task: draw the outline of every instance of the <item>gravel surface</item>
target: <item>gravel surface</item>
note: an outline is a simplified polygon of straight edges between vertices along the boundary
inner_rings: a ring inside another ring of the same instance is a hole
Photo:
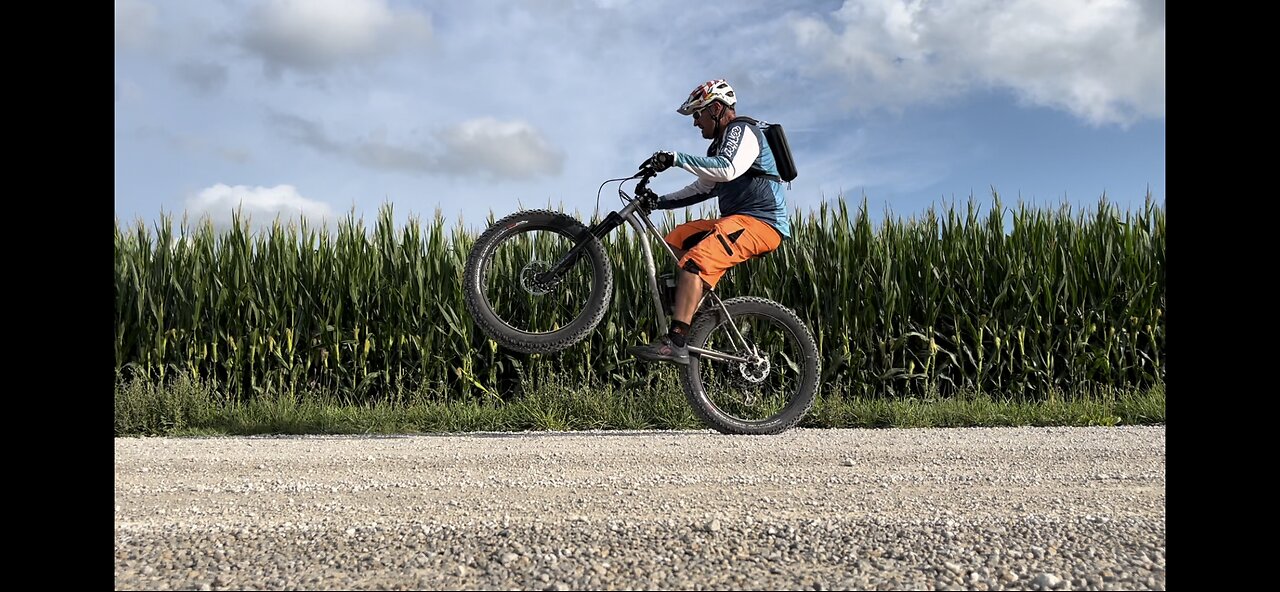
[[[653,432],[499,433],[386,437],[121,438],[115,440],[115,589],[502,589],[535,590],[606,589],[1165,589],[1165,426],[1113,428],[1004,428],[841,430],[794,429],[774,437],[731,437],[707,431]]]

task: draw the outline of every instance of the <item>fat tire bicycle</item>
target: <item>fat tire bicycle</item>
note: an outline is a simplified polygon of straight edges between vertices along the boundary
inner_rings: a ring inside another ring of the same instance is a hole
[[[585,340],[603,318],[613,297],[613,270],[600,239],[628,222],[640,238],[659,334],[666,333],[675,284],[668,279],[660,284],[647,231],[675,262],[679,259],[649,218],[658,197],[646,186],[658,172],[646,166],[633,176],[619,179],[618,192],[626,206],[589,227],[570,215],[541,209],[519,211],[494,222],[477,240],[469,254],[464,272],[465,302],[473,318],[483,332],[501,346],[523,353],[553,354]],[[706,289],[687,336],[690,364],[680,367],[684,395],[701,422],[724,434],[774,435],[796,425],[813,405],[819,384],[820,358],[812,332],[793,310],[769,299],[747,296],[723,299],[713,289]],[[638,180],[630,196],[623,189],[624,182]]]

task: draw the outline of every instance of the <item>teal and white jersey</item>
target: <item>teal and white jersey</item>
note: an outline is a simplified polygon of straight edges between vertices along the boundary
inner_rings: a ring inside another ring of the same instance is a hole
[[[677,152],[674,165],[694,174],[697,178],[695,182],[680,190],[661,196],[657,209],[672,209],[695,204],[717,196],[720,216],[740,214],[752,216],[765,222],[777,230],[784,239],[791,238],[785,196],[772,153],[759,128],[743,120],[735,120],[728,125],[720,137],[712,142],[705,157]]]

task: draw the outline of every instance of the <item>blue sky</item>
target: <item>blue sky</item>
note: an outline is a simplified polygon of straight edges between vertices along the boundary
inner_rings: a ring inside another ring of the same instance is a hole
[[[695,85],[723,77],[738,91],[739,113],[784,124],[800,174],[786,195],[791,207],[808,210],[841,197],[904,217],[971,196],[988,204],[993,186],[1007,202],[1092,208],[1103,194],[1121,209],[1139,209],[1148,190],[1160,205],[1165,201],[1165,21],[1163,0],[948,0],[748,1],[705,4],[652,0],[397,1],[393,0],[117,0],[115,4],[115,214],[123,222],[155,220],[162,211],[225,223],[238,205],[260,225],[280,216],[333,223],[351,211],[370,222],[382,204],[391,203],[401,223],[411,215],[430,220],[438,207],[451,223],[461,217],[471,228],[520,208],[555,204],[590,215],[601,181],[630,174],[655,149],[703,154],[707,142],[677,108]],[[653,182],[659,192],[675,191],[694,180],[689,173],[672,169]],[[600,199],[601,214],[620,205],[612,187]]]

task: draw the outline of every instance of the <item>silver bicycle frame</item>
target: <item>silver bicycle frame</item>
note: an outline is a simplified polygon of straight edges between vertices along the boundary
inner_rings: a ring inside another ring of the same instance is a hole
[[[641,239],[641,244],[647,272],[646,278],[649,284],[660,335],[669,332],[669,320],[665,313],[657,280],[657,273],[652,250],[648,240]],[[678,260],[673,250],[649,218],[641,213],[638,199],[628,203],[619,213],[641,235],[650,234],[662,245],[665,252],[671,256],[673,262]],[[708,289],[704,291],[703,301],[710,298],[715,302],[724,318],[732,330],[729,334],[737,338],[740,351],[748,351],[747,342],[736,326],[723,302],[713,290]],[[703,357],[728,362],[750,362],[745,358],[689,345],[690,352],[699,354]]]

